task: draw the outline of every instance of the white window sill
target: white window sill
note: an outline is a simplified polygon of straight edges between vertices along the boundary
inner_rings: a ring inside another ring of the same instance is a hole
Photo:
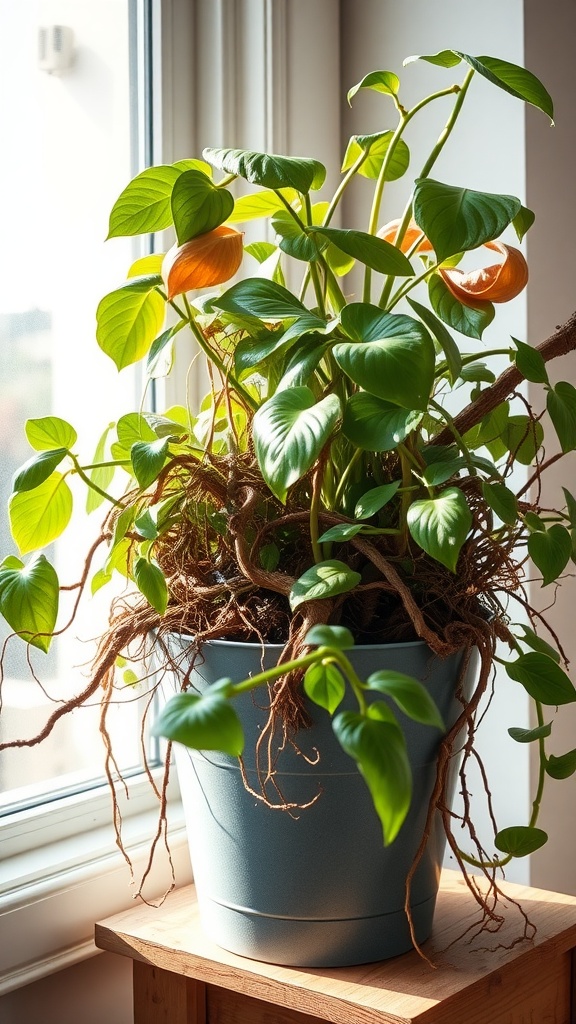
[[[126,861],[116,845],[111,820],[110,796],[106,787],[93,793],[71,797],[32,811],[21,811],[8,817],[0,830],[2,857],[0,867],[0,996],[97,953],[93,940],[94,922],[130,906],[135,897]],[[151,839],[156,833],[157,813],[150,805],[148,783],[133,779],[123,825],[123,834],[137,883],[146,867]],[[177,884],[187,884],[192,877],[180,801],[177,792],[170,802],[170,844]],[[146,896],[152,902],[170,886],[171,874],[167,857],[161,848],[145,889]]]

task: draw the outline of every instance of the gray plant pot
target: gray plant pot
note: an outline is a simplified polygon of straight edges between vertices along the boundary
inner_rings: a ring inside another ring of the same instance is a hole
[[[186,816],[192,863],[203,927],[219,946],[253,959],[293,966],[332,967],[377,961],[406,952],[412,945],[404,907],[406,877],[421,839],[436,772],[435,760],[440,738],[438,731],[402,717],[412,764],[414,791],[411,809],[396,840],[387,848],[365,784],[352,759],[342,751],[333,733],[329,714],[310,704],[313,725],[297,734],[298,751],[290,745],[277,752],[275,781],[285,801],[302,805],[321,795],[310,807],[290,812],[270,808],[246,791],[236,759],[219,753],[192,751],[175,743],[177,769]],[[448,727],[455,722],[463,707],[454,697],[462,655],[440,661],[423,642],[360,647],[348,653],[362,679],[380,668],[395,669],[419,678],[430,690]],[[282,647],[228,642],[207,642],[191,682],[201,691],[222,676],[239,680],[275,663]],[[431,931],[445,841],[439,814],[412,884],[411,911],[418,943],[424,942]],[[246,737],[244,761],[250,785],[258,791],[254,749],[266,719],[264,690],[234,700]],[[190,640],[175,636],[173,652],[181,659]],[[476,670],[473,658],[467,672],[471,680]]]

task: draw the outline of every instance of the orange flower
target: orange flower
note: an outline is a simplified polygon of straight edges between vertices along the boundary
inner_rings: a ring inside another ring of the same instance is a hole
[[[409,224],[400,247],[402,252],[407,252],[419,238],[421,239],[415,251],[418,252],[429,252],[433,251],[432,245],[426,237],[413,219],[412,219]],[[401,222],[399,218],[389,222],[381,228],[376,234],[393,245],[398,228]]]
[[[214,286],[226,282],[235,274],[241,263],[243,255],[243,234],[232,227],[222,225],[198,236],[180,246],[175,245],[167,252],[162,265],[162,273],[169,299],[190,290]]]
[[[497,302],[505,302],[515,297],[523,290],[528,280],[528,266],[522,253],[517,249],[500,242],[490,241],[485,246],[500,253],[502,257],[502,262],[467,273],[457,269],[440,269],[440,274],[451,293],[462,303],[471,305],[474,300]]]

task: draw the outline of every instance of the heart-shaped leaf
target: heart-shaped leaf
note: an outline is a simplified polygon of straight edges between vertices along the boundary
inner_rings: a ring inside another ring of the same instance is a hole
[[[544,359],[538,350],[527,344],[512,338],[516,347],[515,362],[518,369],[526,380],[536,383],[548,383],[548,375]]]
[[[350,396],[345,409],[342,430],[346,437],[358,447],[370,451],[392,451],[417,427],[423,416],[422,412],[410,411],[366,393],[359,392]]]
[[[483,493],[486,501],[502,522],[508,525],[514,525],[518,515],[518,506],[516,496],[511,490],[504,485],[499,483],[491,484],[485,481],[483,484]]]
[[[242,752],[244,744],[243,730],[237,715],[229,701],[220,695],[209,695],[202,696],[186,692],[177,694],[170,698],[153,725],[152,734],[156,736],[162,736],[174,742],[178,742],[193,749],[222,751],[233,756],[239,756]]]
[[[562,705],[576,702],[576,691],[568,676],[553,659],[544,654],[537,652],[529,652],[522,655],[513,662],[507,662],[505,667],[509,677],[522,685],[533,699],[547,705]]]
[[[512,739],[520,743],[530,743],[550,736],[552,728],[551,723],[548,723],[533,729],[528,729],[512,727],[508,729],[508,733]]]
[[[96,336],[99,346],[114,362],[119,370],[141,359],[147,352],[162,328],[165,312],[165,302],[155,289],[155,283],[145,290],[134,289],[127,284],[105,296],[100,302],[97,309],[97,327]]]
[[[343,562],[336,560],[330,560],[318,563],[307,570],[295,583],[291,589],[289,599],[292,610],[304,603],[309,601],[329,598],[349,591],[359,584],[361,580],[360,574],[352,570]]]
[[[210,167],[201,160],[184,160],[172,165],[159,165],[145,169],[132,180],[123,191],[115,203],[110,215],[108,238],[157,232],[166,229],[172,224],[171,197],[174,184],[183,172],[192,169],[204,172],[210,172]]]
[[[13,492],[32,490],[48,478],[68,453],[66,448],[58,448],[48,451],[43,451],[29,459],[16,473],[13,482]]]
[[[571,451],[576,449],[576,388],[568,382],[560,381],[547,392],[547,409],[559,439],[563,452]]]
[[[517,197],[475,191],[445,184],[430,178],[416,179],[413,204],[415,220],[433,246],[437,260],[441,262],[458,253],[466,252],[498,237],[518,213],[522,205]]]
[[[410,534],[419,546],[428,554],[440,562],[455,573],[459,553],[472,525],[472,515],[462,491],[457,488],[448,488],[437,497],[422,499],[415,502],[409,507],[407,519]]]
[[[447,325],[465,335],[480,340],[483,332],[493,320],[495,313],[493,304],[485,301],[475,301],[473,305],[465,305],[456,298],[450,291],[439,274],[432,274],[428,282],[428,291],[430,302],[436,315]]]
[[[234,199],[231,193],[225,189],[216,187],[208,176],[197,170],[189,170],[179,175],[173,186],[171,198],[172,213],[178,244],[182,245],[196,236],[212,230],[225,222],[232,212],[234,205]]]
[[[560,756],[551,755],[547,760],[546,767],[546,773],[551,777],[557,779],[565,779],[576,773],[576,748]]]
[[[131,459],[134,472],[139,485],[143,489],[147,488],[158,476],[164,466],[168,450],[169,438],[162,438],[149,442],[136,442],[131,449]]]
[[[57,618],[59,599],[59,584],[56,572],[44,555],[40,555],[26,566],[16,558],[7,559],[0,566],[0,611],[13,631],[19,635],[24,641],[45,652],[49,649]]]
[[[385,95],[393,96],[397,96],[400,88],[400,81],[397,75],[392,72],[383,70],[378,70],[367,74],[359,83],[350,88],[347,94],[348,103],[350,104],[354,96],[362,89],[374,90]]]
[[[363,153],[369,153],[358,169],[359,174],[370,179],[378,179],[384,160],[387,156],[394,133],[389,130],[384,132],[362,136],[356,135],[351,137],[346,150],[341,170],[344,172],[353,166]],[[409,166],[410,158],[410,151],[403,139],[397,139],[392,155],[388,159],[385,174],[385,181],[391,181],[396,180],[403,176]]]
[[[168,591],[165,577],[158,565],[140,556],[135,562],[133,571],[136,585],[152,607],[162,616],[166,610],[168,599]]]
[[[242,196],[236,199],[232,213],[227,219],[230,224],[241,223],[270,216],[280,210],[285,210],[285,204],[280,196],[276,192],[268,191],[262,191]],[[286,189],[281,191],[287,202],[292,203],[297,197],[297,192],[292,189]]]
[[[71,491],[62,474],[55,472],[33,490],[19,492],[12,496],[9,503],[9,516],[12,535],[22,554],[44,547],[60,536],[68,524],[72,514],[73,500]]]
[[[345,332],[354,341],[335,344],[333,353],[339,365],[352,380],[370,394],[410,410],[425,410],[433,386],[435,357],[433,342],[423,325],[412,317],[384,313],[377,307],[362,303],[352,303],[341,311],[341,323]]]
[[[354,638],[351,632],[346,627],[338,626],[318,625],[311,628],[307,634],[305,640],[305,644],[315,646],[327,646],[343,650],[354,648]]]
[[[73,426],[66,421],[56,416],[50,416],[26,420],[25,430],[27,438],[32,448],[42,451],[60,448],[71,449],[77,441],[77,433]]]
[[[401,483],[401,479],[391,483],[372,488],[365,492],[357,502],[354,512],[355,517],[359,519],[365,519],[370,518],[383,508],[394,497]]]
[[[330,394],[317,403],[312,392],[306,387],[299,387],[276,393],[258,409],[253,419],[253,434],[256,454],[262,475],[272,491],[280,501],[285,502],[289,487],[298,481],[311,468],[330,437],[341,415],[340,402],[336,395]]]
[[[340,704],[345,694],[346,688],[344,680],[337,666],[328,661],[309,666],[304,676],[303,684],[305,692],[312,701],[332,714]]]
[[[569,561],[572,553],[572,541],[569,531],[557,522],[544,532],[538,531],[530,534],[528,538],[528,552],[532,560],[542,575],[542,586],[547,586],[561,575]]]
[[[539,828],[525,826],[512,826],[499,831],[495,837],[495,845],[497,849],[504,853],[517,857],[527,856],[542,847],[548,840],[548,834]]]

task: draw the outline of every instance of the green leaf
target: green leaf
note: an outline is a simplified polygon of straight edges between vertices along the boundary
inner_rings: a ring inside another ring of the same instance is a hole
[[[344,307],[341,313],[341,322],[345,333],[354,340],[336,344],[333,349],[334,356],[339,365],[352,380],[370,394],[410,410],[426,410],[433,384],[435,357],[433,342],[428,333],[419,321],[404,315],[383,313],[378,307],[362,303],[353,303]]]
[[[547,833],[538,828],[527,826],[512,826],[499,831],[495,837],[495,847],[503,853],[518,857],[524,857],[544,846],[548,839]]]
[[[522,685],[533,699],[552,706],[572,703],[576,701],[576,691],[568,676],[553,659],[544,654],[537,652],[529,652],[521,655],[515,662],[507,662],[505,668],[509,677]]]
[[[391,483],[372,488],[364,493],[361,498],[357,501],[354,512],[355,518],[360,519],[365,519],[370,518],[383,508],[394,496],[401,484],[401,479]]]
[[[12,496],[9,503],[9,516],[12,535],[22,554],[44,547],[60,536],[68,524],[72,513],[73,500],[71,491],[63,476],[56,472],[33,490],[20,492]]]
[[[165,301],[153,288],[143,291],[134,290],[125,285],[106,295],[100,302],[97,309],[97,329],[96,336],[99,346],[114,362],[119,370],[141,359],[148,351],[162,328],[165,312]]]
[[[456,565],[461,548],[472,526],[472,516],[463,492],[457,488],[448,488],[437,497],[418,500],[411,505],[408,511],[407,520],[410,534],[419,546],[429,555],[440,562],[453,572],[456,572]]]
[[[446,68],[451,68],[458,65],[461,61],[461,55],[453,50],[447,49],[439,52],[433,55],[414,55],[404,58],[403,65],[406,66],[413,62],[420,60],[430,63],[434,65]]]
[[[285,502],[289,487],[298,481],[314,464],[331,435],[341,415],[339,398],[333,394],[326,395],[319,403],[307,387],[299,387],[276,393],[257,410],[253,422],[253,434],[256,453],[261,472],[270,489],[280,501]]]
[[[306,315],[312,317],[313,315],[288,289],[272,281],[262,278],[255,277],[238,282],[216,299],[213,300],[213,305],[217,308],[229,313],[247,314],[265,320],[272,320],[297,318]],[[314,317],[317,327],[325,327],[325,321],[318,317]]]
[[[564,487],[562,487],[566,503],[567,512],[567,516],[571,527],[576,528],[576,500],[571,493]]]
[[[243,223],[249,221],[270,216],[280,210],[285,210],[285,205],[281,198],[274,192],[268,191],[264,191],[238,197],[235,202],[232,214],[227,219],[229,224]],[[294,189],[286,189],[281,192],[291,205],[299,194]],[[265,258],[270,255],[270,251],[268,251]]]
[[[515,360],[516,366],[525,379],[531,382],[538,383],[548,383],[549,380],[545,362],[540,352],[531,346],[513,338],[513,341],[516,347]]]
[[[547,409],[557,434],[563,453],[576,449],[576,388],[568,382],[561,381],[547,392]]]
[[[456,343],[444,325],[435,315],[432,311],[412,298],[407,297],[407,301],[428,329],[444,354],[451,384],[453,385],[459,377],[462,369],[462,356]]]
[[[394,133],[390,130],[366,136],[352,136],[349,141],[341,169],[343,173],[351,168],[362,154],[368,152],[368,155],[359,168],[358,173],[363,176],[373,180],[378,179],[384,160],[387,156]],[[410,151],[403,139],[398,139],[387,165],[385,173],[385,181],[392,181],[401,178],[407,170],[410,160]]]
[[[273,572],[278,566],[280,559],[280,552],[278,546],[272,542],[261,547],[258,554],[260,564],[266,571]]]
[[[522,206],[518,214],[513,218],[512,225],[520,242],[522,240],[535,221],[535,213],[529,209]]]
[[[346,690],[345,682],[337,666],[329,661],[309,666],[304,676],[303,684],[306,695],[315,703],[332,714],[339,705],[344,697]]]
[[[405,714],[412,719],[423,724],[436,727],[443,731],[445,727],[436,704],[423,684],[413,677],[400,672],[389,670],[380,670],[370,675],[366,682],[368,689],[377,691],[390,697]]]
[[[58,448],[50,451],[43,451],[29,459],[16,473],[13,482],[13,491],[16,492],[32,490],[45,481],[68,453],[67,448]]]
[[[325,167],[317,160],[306,158],[296,158],[267,153],[234,149],[223,149],[205,148],[202,154],[210,164],[229,174],[235,174],[252,183],[271,189],[293,188],[304,195],[312,189],[319,189],[324,182],[326,173]]]
[[[378,70],[368,74],[348,91],[347,98],[350,106],[353,98],[360,90],[365,89],[376,91],[385,95],[394,96],[398,96],[400,85],[400,81],[397,75],[390,71]]]
[[[370,791],[375,808],[382,825],[384,842],[387,846],[395,839],[404,821],[410,805],[412,786],[411,774],[404,737],[398,726],[388,721],[373,719],[351,711],[339,713],[333,720],[334,732],[344,751],[354,759]]]
[[[505,429],[502,431],[501,438],[507,448],[513,455],[515,460],[523,465],[530,465],[543,441],[544,433],[542,425],[539,421],[535,421],[524,415],[509,416]]]
[[[59,584],[56,572],[44,555],[40,555],[26,566],[17,559],[11,558],[4,561],[0,567],[0,611],[13,631],[29,644],[45,652],[49,649],[57,618],[59,598]]]
[[[26,436],[32,448],[40,451],[58,448],[72,449],[77,440],[77,432],[67,421],[55,416],[50,416],[27,420],[25,427]]]
[[[352,570],[343,562],[336,560],[329,560],[315,564],[310,568],[294,583],[289,596],[290,607],[294,610],[302,604],[314,600],[326,599],[350,591],[362,581],[360,574]]]
[[[508,525],[515,525],[518,515],[518,507],[516,495],[504,485],[499,483],[490,484],[484,480],[482,487],[485,500],[502,522]]]
[[[330,528],[319,537],[319,543],[347,541],[361,532],[363,528],[363,524],[345,523],[340,523]]]
[[[546,767],[546,773],[551,777],[558,780],[565,779],[573,775],[576,771],[576,749],[574,749],[560,756],[551,755],[547,760]]]
[[[415,221],[429,239],[434,249],[438,263],[455,254],[468,251],[500,236],[520,210],[522,204],[516,197],[475,191],[445,184],[429,178],[418,178],[415,184],[413,207]]]
[[[289,213],[284,208],[272,217],[272,227],[278,236],[277,240],[281,250],[292,258],[307,262],[316,261],[320,255],[320,249],[314,237],[303,230]]]
[[[310,230],[315,234],[325,238],[332,242],[343,252],[379,273],[396,276],[414,276],[414,270],[411,263],[401,250],[390,243],[374,235],[360,231],[327,227],[318,227]]]
[[[396,448],[419,424],[423,416],[422,412],[410,411],[366,393],[360,392],[351,396],[347,403],[344,413],[342,428],[344,435],[358,447],[370,451],[390,451]]]
[[[355,644],[352,633],[346,627],[338,626],[318,625],[311,628],[308,632],[304,641],[306,645],[315,646],[327,646],[341,650],[345,650],[353,648]]]
[[[138,588],[153,608],[161,615],[165,613],[168,601],[168,591],[165,577],[159,566],[140,556],[136,561],[133,569],[134,579]]]
[[[206,695],[202,697],[192,693],[187,692],[174,695],[167,703],[153,725],[152,735],[161,736],[194,749],[218,750],[237,757],[242,753],[244,742],[242,727],[237,715],[228,700],[219,695]]]
[[[545,532],[534,532],[529,535],[527,543],[529,555],[543,577],[542,586],[547,586],[561,575],[569,561],[572,553],[572,541],[569,531],[560,524],[554,524]]]
[[[123,191],[113,206],[110,216],[108,238],[133,235],[164,230],[172,224],[170,200],[173,186],[182,171],[172,165],[161,165],[148,168],[136,176]]]
[[[481,75],[511,95],[535,106],[548,115],[553,125],[553,102],[549,94],[539,79],[532,73],[525,68],[498,58],[486,56],[475,57],[455,51],[457,55],[463,59]]]
[[[549,736],[552,729],[551,722],[532,729],[528,729],[512,727],[508,729],[508,733],[512,739],[520,743],[530,743]]]
[[[168,450],[169,438],[161,438],[151,442],[137,442],[132,445],[131,452],[131,459],[134,472],[140,488],[145,489],[157,478],[165,463]]]
[[[172,190],[171,205],[174,225],[178,244],[182,245],[197,236],[210,231],[222,224],[230,215],[234,207],[234,198],[228,190],[216,187],[208,176],[196,169],[182,172],[175,182]]]
[[[439,274],[432,274],[428,282],[428,288],[429,298],[434,311],[441,320],[450,327],[469,337],[480,340],[483,332],[492,321],[495,314],[493,303],[483,301],[475,301],[474,306],[465,305],[458,300],[450,291]]]
[[[103,466],[87,471],[88,478],[97,486],[105,491],[108,487],[112,480],[115,472],[115,466]],[[115,425],[111,422],[105,429],[99,439],[94,455],[93,462],[95,464],[106,461],[107,442],[109,433]],[[86,512],[89,514],[98,508],[104,500],[104,496],[92,488],[88,488],[86,503]]]
[[[523,636],[517,638],[534,650],[541,653],[545,654],[550,657],[556,662],[560,663],[560,656],[557,650],[539,636],[529,627],[523,623],[515,624],[515,628],[520,628],[523,632]]]

